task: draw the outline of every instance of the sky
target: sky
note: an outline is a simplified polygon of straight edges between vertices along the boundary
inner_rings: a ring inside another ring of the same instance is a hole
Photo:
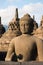
[[[15,9],[18,8],[18,10],[19,18],[20,18],[25,14],[27,13],[31,15],[32,18],[34,14],[36,22],[40,25],[40,23],[43,13],[43,0],[0,0],[0,12],[1,20],[3,25],[8,25],[9,23],[12,19],[13,18],[15,17]]]

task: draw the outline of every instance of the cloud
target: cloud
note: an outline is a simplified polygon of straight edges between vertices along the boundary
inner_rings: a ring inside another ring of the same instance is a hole
[[[16,6],[8,6],[8,7],[4,9],[0,9],[0,14],[2,22],[2,24],[8,25],[9,24],[9,20],[10,22],[11,20],[15,15],[15,10]]]
[[[43,14],[43,4],[39,3],[34,4],[30,3],[30,4],[25,5],[21,8],[18,8],[19,16],[20,17],[21,17],[25,14],[28,13],[31,15],[31,18],[34,14],[35,16],[35,20],[40,24],[41,17]],[[8,7],[4,9],[0,9],[0,15],[2,18],[2,23],[8,25],[11,20],[15,15],[15,8],[18,6],[8,6]]]
[[[31,16],[35,15],[35,19],[40,25],[40,21],[42,14],[43,16],[43,4],[39,3],[34,4],[30,3],[31,4],[25,5],[24,5],[22,9],[21,7],[19,11],[20,13],[18,14],[22,14],[19,16],[23,16],[25,13],[29,13]]]

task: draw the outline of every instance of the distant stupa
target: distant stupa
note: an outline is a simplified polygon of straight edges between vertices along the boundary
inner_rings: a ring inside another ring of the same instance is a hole
[[[1,16],[0,19],[0,38],[5,31],[5,28],[4,27],[1,23]]]
[[[18,12],[18,8],[16,8],[15,11],[15,15],[14,18],[9,22],[18,22],[19,21]]]
[[[3,35],[0,40],[0,42],[1,48],[0,46],[0,51],[7,51],[9,46],[10,41],[15,37],[19,36],[20,34],[21,36],[21,33],[18,27],[19,26],[19,22],[18,13],[18,9],[16,7],[15,16],[9,23],[8,28],[8,29]],[[2,44],[3,44],[5,45],[1,45],[2,42]]]
[[[16,8],[15,15],[15,20],[18,21],[18,8]]]
[[[35,16],[33,15],[34,24],[35,28],[35,31],[38,27],[38,24],[35,20]]]
[[[1,16],[0,18],[0,25],[1,23]]]
[[[40,21],[40,26],[42,26],[43,22],[43,16],[42,14],[41,23]]]
[[[35,16],[33,14],[33,20],[35,20]]]
[[[33,19],[34,23],[33,21],[34,25],[33,32],[32,34],[35,34],[36,29],[38,28],[38,24],[35,20],[35,16],[33,14]]]
[[[10,29],[14,30],[16,26],[17,30],[19,27],[19,20],[20,20],[18,16],[18,8],[16,8],[15,11],[15,15],[13,19],[9,22],[9,29]]]
[[[40,22],[40,27],[36,30],[35,35],[36,36],[41,39],[43,40],[43,17],[42,15],[41,24]]]

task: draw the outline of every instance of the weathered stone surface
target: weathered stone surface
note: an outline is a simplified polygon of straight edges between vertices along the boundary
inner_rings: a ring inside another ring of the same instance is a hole
[[[0,65],[20,65],[20,63],[18,62],[8,62],[0,61]]]
[[[43,28],[41,27],[40,27],[36,30],[35,35],[35,36],[43,40]]]
[[[43,62],[32,62],[34,61],[30,62],[8,62],[0,61],[0,65],[43,65]]]
[[[43,65],[43,62],[41,62],[32,61],[28,62],[22,62],[21,65]]]

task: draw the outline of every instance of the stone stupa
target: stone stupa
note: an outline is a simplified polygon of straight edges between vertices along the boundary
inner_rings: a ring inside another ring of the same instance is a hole
[[[0,39],[5,32],[5,29],[3,25],[1,23],[1,16],[0,19]]]
[[[35,16],[33,15],[34,24],[33,33],[34,34],[35,34],[37,27],[38,29],[38,24],[35,20]]]
[[[10,41],[15,37],[19,36],[20,34],[21,36],[21,33],[19,29],[19,22],[18,13],[18,9],[16,8],[15,18],[12,19],[11,22],[9,22],[8,30],[4,33],[0,40],[0,51],[7,51],[9,46]]]
[[[40,27],[36,30],[35,35],[37,37],[43,40],[43,17],[42,15],[41,24],[40,22]]]

